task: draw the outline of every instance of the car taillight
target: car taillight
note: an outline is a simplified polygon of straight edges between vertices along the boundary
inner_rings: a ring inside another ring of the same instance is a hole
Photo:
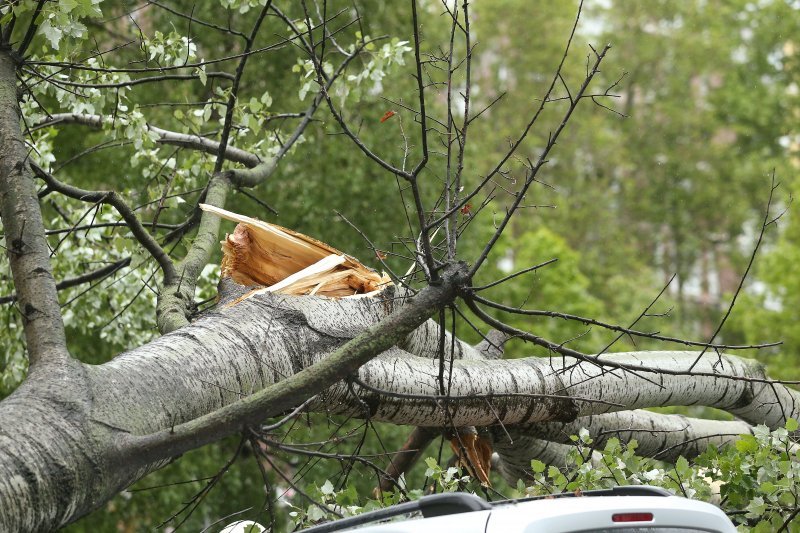
[[[612,515],[612,522],[648,522],[653,521],[653,513],[620,513]]]

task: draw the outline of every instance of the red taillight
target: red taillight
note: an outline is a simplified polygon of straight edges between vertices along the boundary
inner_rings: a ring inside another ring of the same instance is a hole
[[[612,515],[612,522],[648,522],[653,521],[653,513],[620,513]]]

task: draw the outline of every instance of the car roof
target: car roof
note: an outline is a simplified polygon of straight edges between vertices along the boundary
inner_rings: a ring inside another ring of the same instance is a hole
[[[304,531],[308,533],[320,533],[338,531],[352,531],[355,526],[362,533],[433,533],[445,530],[455,530],[467,533],[512,533],[533,532],[564,533],[584,531],[612,531],[621,528],[657,528],[679,528],[683,531],[736,532],[735,527],[721,510],[710,504],[675,496],[660,488],[641,486],[629,486],[574,494],[570,493],[488,503],[474,494],[460,493],[437,494],[376,511],[320,525]],[[631,513],[645,513],[649,516],[647,522],[627,523],[614,522],[613,515],[626,515],[635,518]],[[409,513],[422,513],[423,519],[408,519],[386,523],[387,519]]]

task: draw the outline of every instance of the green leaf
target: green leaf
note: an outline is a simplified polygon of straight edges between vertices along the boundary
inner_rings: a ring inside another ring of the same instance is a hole
[[[760,484],[759,489],[761,492],[769,494],[775,491],[776,487],[773,483],[769,482],[764,482]]]
[[[59,8],[62,12],[67,13],[71,12],[79,3],[75,0],[59,0]]]
[[[751,435],[746,435],[736,441],[735,446],[738,451],[744,453],[752,453],[758,450],[758,444],[755,438]]]
[[[334,488],[332,484],[329,480],[326,480],[322,487],[320,489],[321,494],[328,496],[334,493]]]
[[[248,119],[247,122],[248,126],[254,133],[258,134],[261,129],[261,126],[258,119],[255,115],[248,115]]]
[[[546,467],[545,463],[535,459],[531,461],[531,468],[534,473],[543,473]]]
[[[58,51],[60,42],[64,32],[59,28],[52,25],[49,19],[45,19],[40,25],[37,31],[49,41],[52,48]]]
[[[198,67],[196,70],[196,74],[197,74],[199,79],[203,86],[206,86],[207,82],[207,75],[204,67]]]
[[[682,476],[690,470],[690,466],[688,460],[681,455],[675,463],[675,468],[676,472]]]

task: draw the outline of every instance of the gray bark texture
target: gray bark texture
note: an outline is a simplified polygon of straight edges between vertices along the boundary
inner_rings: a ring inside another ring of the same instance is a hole
[[[179,453],[225,435],[196,435],[196,439],[172,448],[168,437],[160,447],[140,447],[141,439],[158,432],[164,432],[219,409],[315,365],[367,327],[412,303],[382,298],[346,300],[261,294],[230,307],[223,306],[186,327],[98,366],[76,365],[40,378],[33,376],[0,406],[0,530],[47,530],[66,524],[102,504],[109,497]],[[689,438],[749,431],[745,423],[716,423],[633,412],[612,414],[623,409],[662,405],[710,405],[731,411],[751,423],[782,424],[786,417],[799,415],[796,393],[780,386],[727,377],[760,377],[758,364],[725,356],[725,373],[691,378],[656,374],[655,369],[686,369],[697,354],[682,352],[617,355],[614,360],[654,369],[645,372],[658,386],[628,372],[602,372],[593,364],[535,358],[511,360],[456,359],[453,364],[451,397],[444,404],[439,397],[438,358],[429,357],[440,340],[429,332],[430,323],[360,368],[357,374],[364,386],[355,384],[356,399],[345,384],[335,385],[322,393],[315,409],[349,413],[397,423],[433,427],[518,425],[512,430],[524,438],[505,443],[496,431],[495,445],[506,470],[517,476],[527,461],[542,454],[540,442],[561,441],[588,417],[587,425],[609,431],[659,434],[659,446]],[[697,371],[711,370],[718,356],[704,356]],[[414,355],[403,348],[411,348],[425,356]],[[266,408],[262,416],[278,414]]]
[[[58,302],[56,285],[49,262],[50,253],[45,238],[45,231],[32,174],[28,165],[28,149],[22,135],[20,125],[21,116],[17,101],[16,80],[16,64],[8,54],[0,53],[0,208],[5,236],[5,246],[17,292],[17,303],[24,322],[27,346],[32,370],[41,363],[59,363],[68,359],[62,319]]]

